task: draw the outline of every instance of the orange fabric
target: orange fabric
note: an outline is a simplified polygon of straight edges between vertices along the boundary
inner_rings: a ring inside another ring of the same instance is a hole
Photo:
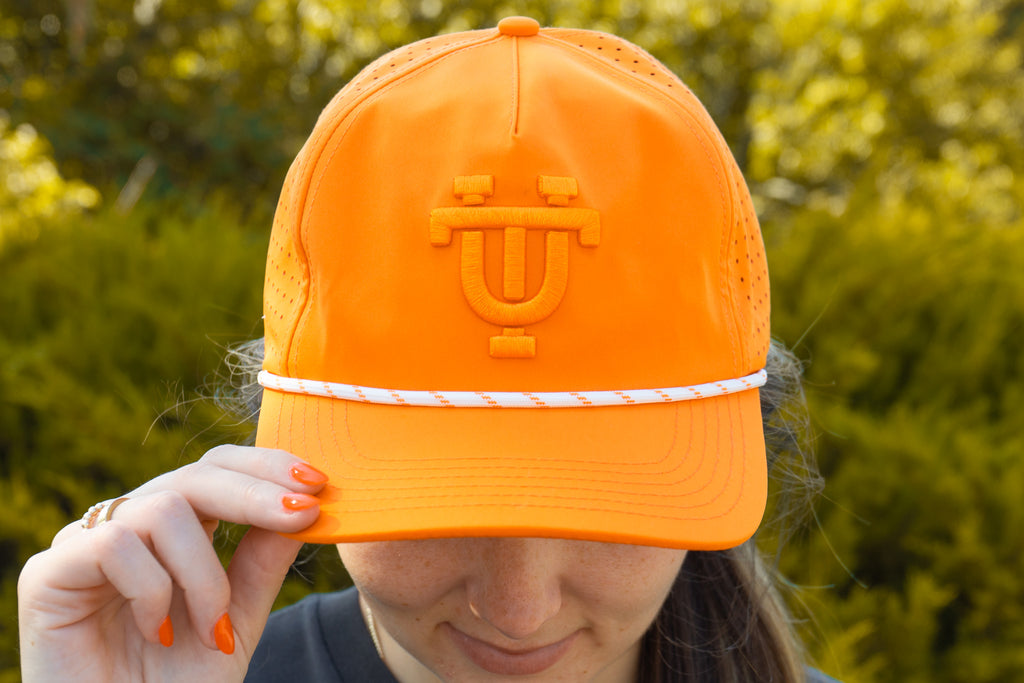
[[[550,409],[489,409],[415,408],[377,405],[266,392],[259,438],[301,454],[315,467],[331,474],[331,482],[321,496],[320,520],[296,537],[313,543],[460,536],[496,536],[561,537],[696,549],[715,549],[737,545],[748,538],[763,514],[765,480],[764,449],[756,391],[694,402],[638,406]]]
[[[453,186],[454,186],[453,192],[456,197],[462,200],[463,204],[468,206],[482,204],[486,198],[493,195],[493,176],[482,175],[480,176],[457,176],[454,180]]]
[[[266,369],[277,375],[386,388],[426,390],[543,391],[621,390],[689,385],[749,375],[763,367],[769,341],[767,272],[757,220],[736,162],[705,110],[680,81],[637,47],[607,34],[561,29],[532,30],[530,20],[503,22],[504,29],[448,35],[408,46],[376,61],[330,103],[288,174],[273,228],[265,289]],[[765,467],[757,392],[687,405],[557,410],[456,410],[358,405],[266,391],[257,443],[291,450],[331,475],[338,506],[330,502],[310,539],[325,541],[446,535],[554,535],[697,548],[730,547],[753,534],[765,503]],[[407,507],[392,507],[401,496],[416,500]]]
[[[510,36],[529,36],[536,35],[539,30],[539,25],[537,21],[531,18],[513,16],[502,19],[499,23],[497,28],[502,34]]]
[[[504,261],[503,266],[503,298],[508,301],[519,301],[524,297],[525,275],[526,228],[518,227],[506,227],[503,231]]]
[[[575,178],[565,177],[539,176],[538,181],[538,190],[540,195],[546,199],[549,205],[554,206],[567,206],[569,200],[575,198],[578,194],[578,184]]]

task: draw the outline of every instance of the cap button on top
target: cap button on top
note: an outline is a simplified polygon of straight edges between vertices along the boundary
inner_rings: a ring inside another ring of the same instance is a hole
[[[540,27],[539,23],[534,18],[519,16],[511,16],[500,20],[497,26],[500,33],[507,36],[512,36],[523,37],[536,35],[539,31]]]

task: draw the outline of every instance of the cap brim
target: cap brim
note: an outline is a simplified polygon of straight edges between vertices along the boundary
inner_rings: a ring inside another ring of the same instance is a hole
[[[547,409],[445,408],[377,405],[266,390],[264,394],[256,445],[290,451],[329,475],[331,481],[321,494],[321,515],[311,527],[293,536],[310,544],[467,536],[554,537],[702,550],[732,548],[752,536],[763,515],[766,499],[766,464],[758,390],[749,390],[722,397],[663,404]]]

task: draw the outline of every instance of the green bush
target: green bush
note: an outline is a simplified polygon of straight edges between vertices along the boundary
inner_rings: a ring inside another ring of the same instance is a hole
[[[770,248],[776,333],[792,341],[804,338],[797,351],[809,359],[809,396],[819,432],[817,451],[828,485],[819,512],[820,527],[786,555],[785,570],[796,583],[828,590],[802,592],[813,605],[821,629],[810,637],[820,660],[850,683],[861,681],[923,681],[975,682],[1024,680],[1024,482],[1024,412],[1019,409],[1024,392],[1024,224],[974,226],[933,213],[924,223],[914,217],[921,209],[911,202],[885,207],[867,201],[856,205],[839,221],[827,214],[805,214],[789,228],[788,238]]]

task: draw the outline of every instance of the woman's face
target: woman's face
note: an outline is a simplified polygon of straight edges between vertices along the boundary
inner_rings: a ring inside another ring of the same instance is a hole
[[[401,683],[483,681],[514,680],[617,683],[635,680],[640,639],[665,601],[687,551],[596,542],[532,538],[456,538],[448,539],[341,544],[338,550],[365,603],[371,609],[387,663]]]

